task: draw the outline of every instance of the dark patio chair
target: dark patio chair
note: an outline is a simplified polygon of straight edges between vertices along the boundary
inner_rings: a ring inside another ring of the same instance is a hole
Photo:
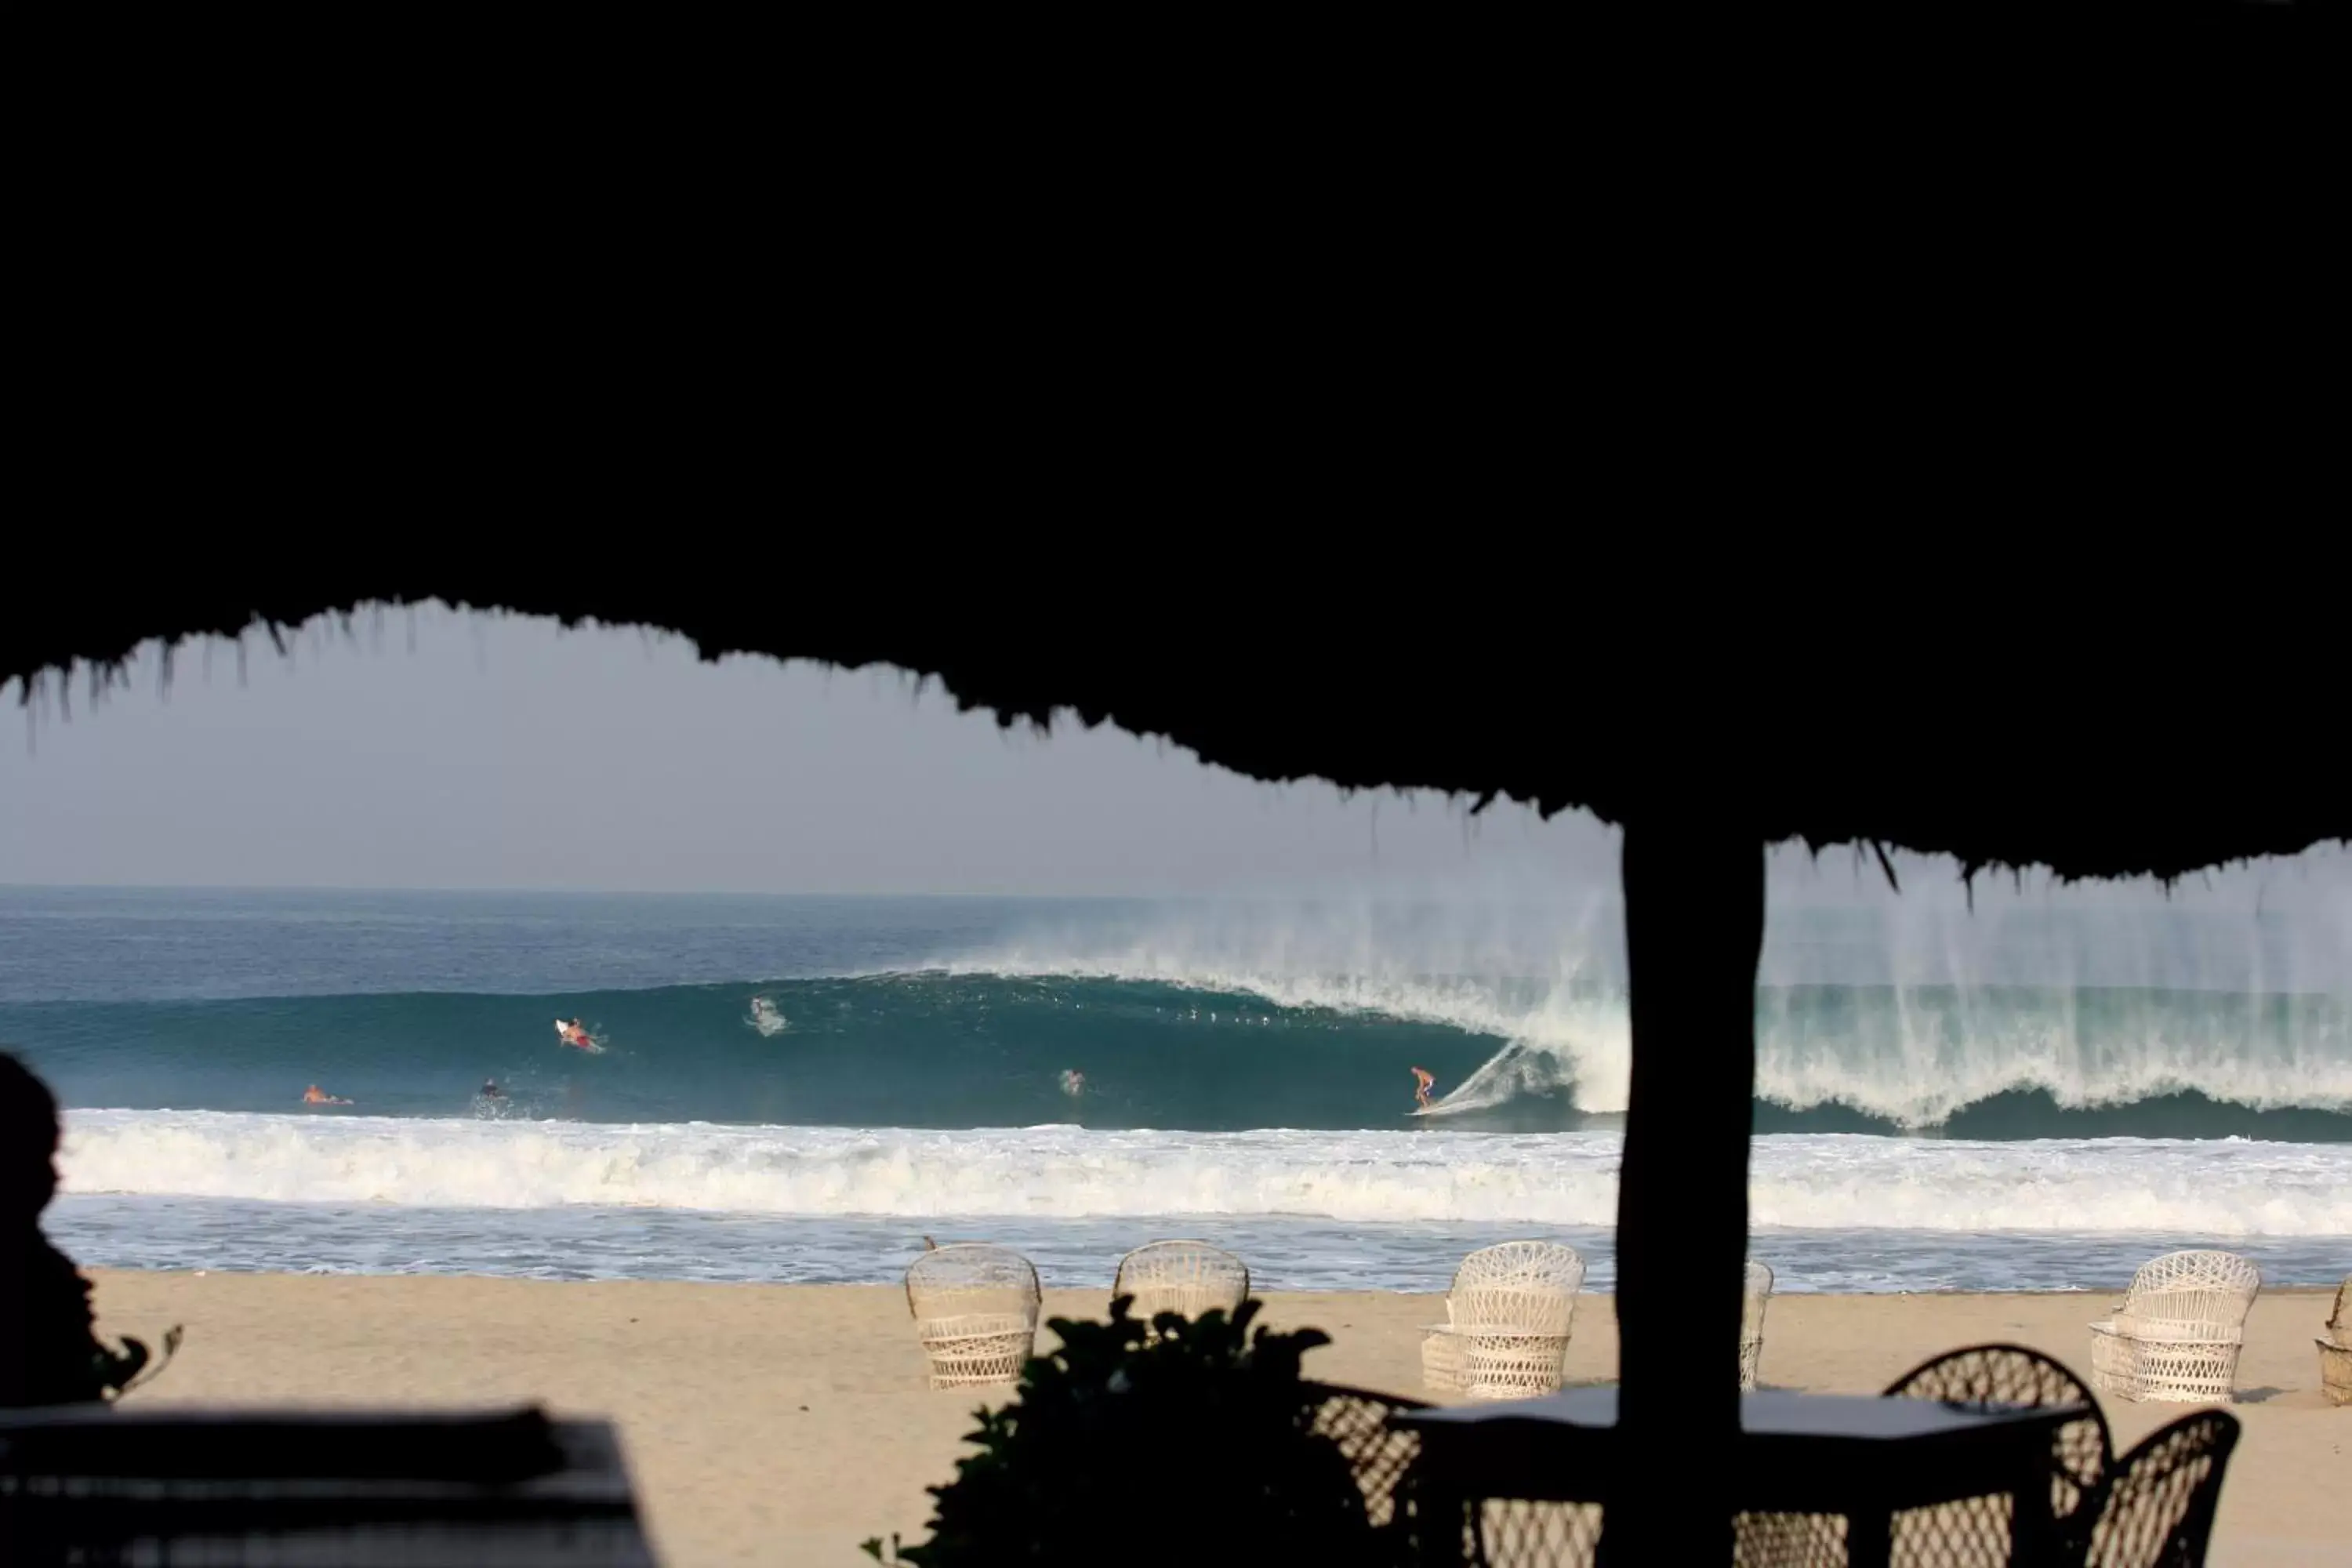
[[[1403,1483],[1421,1447],[1417,1434],[1391,1429],[1386,1423],[1394,1412],[1428,1408],[1424,1401],[1331,1385],[1318,1385],[1322,1395],[1311,1430],[1333,1437],[1354,1468],[1372,1525],[1385,1537],[1394,1563],[1413,1563],[1419,1531],[1436,1527],[1412,1511]],[[1601,1510],[1593,1505],[1521,1500],[1490,1499],[1476,1501],[1454,1525],[1459,1545],[1448,1559],[1485,1568],[1586,1568],[1593,1562],[1600,1534]]]
[[[1893,1382],[1885,1392],[1890,1397],[1924,1398],[1961,1405],[2000,1405],[2042,1407],[2081,1404],[2088,1414],[2058,1428],[2049,1506],[2069,1562],[2080,1562],[2100,1507],[2113,1459],[2111,1433],[2096,1399],[2083,1380],[2062,1363],[2025,1346],[1998,1343],[1964,1348],[1935,1357]],[[1922,1564],[2004,1561],[2010,1531],[2008,1498],[1974,1499],[1897,1516],[1894,1546],[1895,1562]]]
[[[1402,1480],[1420,1449],[1418,1435],[1389,1427],[1388,1417],[1398,1411],[1425,1408],[1423,1402],[1337,1385],[1309,1384],[1317,1397],[1309,1427],[1313,1433],[1332,1438],[1350,1466],[1365,1500],[1367,1517],[1383,1541],[1385,1561],[1401,1565],[1412,1561],[1412,1524],[1402,1491]]]
[[[1397,1519],[1401,1503],[1400,1483],[1419,1450],[1418,1435],[1389,1427],[1388,1416],[1399,1411],[1426,1408],[1424,1403],[1413,1399],[1329,1384],[1309,1384],[1317,1398],[1310,1430],[1332,1438],[1349,1463],[1364,1494],[1368,1517],[1376,1528],[1385,1528]]]
[[[1841,1516],[1785,1513],[1744,1513],[1734,1516],[1734,1568],[1847,1568],[1846,1540],[1847,1521]]]
[[[2237,1419],[2224,1411],[2208,1409],[2188,1415],[2153,1433],[2115,1465],[2102,1508],[2090,1534],[2087,1568],[2198,1568],[2204,1561],[2224,1472],[2241,1429]]]
[[[2112,1464],[2112,1437],[2097,1402],[2079,1377],[2058,1362],[2021,1345],[1988,1344],[1945,1352],[1903,1374],[1885,1390],[1885,1396],[1928,1399],[1960,1405],[2001,1405],[2041,1407],[2081,1404],[2089,1413],[2059,1429],[2049,1508],[2059,1525],[2063,1562],[2081,1563]],[[1896,1514],[1894,1519],[1889,1560],[1905,1568],[1965,1568],[2011,1562],[2011,1499],[1990,1495]],[[1746,1568],[1836,1568],[1846,1562],[1847,1521],[1829,1515],[1741,1515],[1737,1523],[1737,1561]]]
[[[1587,1568],[1597,1561],[1604,1510],[1597,1505],[1551,1500],[1489,1499],[1477,1504],[1470,1522],[1473,1562],[1480,1568]]]

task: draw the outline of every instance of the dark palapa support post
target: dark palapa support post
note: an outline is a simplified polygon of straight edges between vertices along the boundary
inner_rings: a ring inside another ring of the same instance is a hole
[[[1757,837],[1691,816],[1628,822],[1622,854],[1632,1034],[1632,1070],[1616,1236],[1621,1366],[1619,1482],[1604,1518],[1603,1559],[1612,1565],[1729,1563],[1731,1556],[1729,1484],[1738,1428],[1738,1352],[1754,1072],[1754,994],[1764,923],[1765,851]]]

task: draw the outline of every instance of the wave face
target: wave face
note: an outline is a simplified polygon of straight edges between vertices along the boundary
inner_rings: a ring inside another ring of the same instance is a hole
[[[152,892],[0,889],[0,1034],[78,1107],[285,1111],[310,1082],[357,1100],[352,1115],[465,1116],[484,1078],[501,1081],[509,1114],[597,1121],[961,1128],[1073,1122],[1094,1128],[1564,1131],[1613,1126],[1624,1109],[1629,1052],[1621,913],[1608,889],[1567,889],[1554,898],[1187,901],[662,898],[596,895]],[[2235,1136],[2307,1142],[2352,1139],[2352,857],[2337,854],[2162,889],[1961,884],[1897,856],[1906,891],[1879,894],[1828,860],[1776,856],[1758,994],[1756,1127],[1763,1132],[1926,1132],[1967,1139]],[[584,1016],[612,1048],[587,1058],[556,1044],[554,1016]],[[1411,1066],[1437,1075],[1438,1115],[1411,1121]]]
[[[33,1044],[38,1063],[68,1104],[268,1111],[289,1108],[311,1081],[355,1100],[357,1112],[406,1116],[465,1113],[486,1076],[498,1078],[517,1114],[599,1121],[963,1127],[1085,1120],[1089,1125],[1202,1128],[1395,1126],[1412,1108],[1410,1064],[1458,1081],[1505,1045],[1443,1024],[1270,1005],[1264,998],[1152,984],[932,973],[551,995],[409,994],[0,1007],[0,1030]],[[561,1047],[551,1027],[557,1016],[583,1017],[606,1050],[592,1057]],[[1063,1073],[1084,1073],[1082,1093],[1065,1093]]]
[[[821,1216],[1312,1216],[1347,1222],[1535,1223],[1577,1228],[1613,1225],[1621,1138],[1609,1132],[1512,1135],[1399,1131],[1166,1133],[1049,1127],[960,1131],[704,1125],[636,1125],[173,1111],[73,1111],[62,1165],[72,1194],[184,1194],[218,1199],[522,1209],[587,1205]],[[2229,1141],[1968,1142],[1808,1134],[1758,1139],[1751,1184],[1753,1222],[1761,1226],[1930,1231],[2082,1231],[2287,1237],[2352,1236],[2352,1148]]]
[[[357,1102],[350,1114],[438,1117],[477,1113],[604,1121],[961,1128],[1070,1122],[1098,1129],[1421,1128],[1534,1131],[1610,1126],[1622,1109],[1627,1032],[1622,995],[1603,985],[1505,981],[1209,976],[1192,979],[933,972],[532,995],[433,993],[162,1001],[0,1003],[0,1037],[19,1046],[70,1105],[259,1112],[290,1109],[313,1081]],[[1759,990],[1757,1127],[1764,1131],[1932,1130],[1956,1137],[2254,1137],[2307,1142],[2352,1141],[2352,1003],[2337,997],[2155,990],[1805,985]],[[557,1044],[555,1017],[583,1016],[608,1049],[588,1057]],[[1442,1097],[1433,1117],[1412,1120],[1410,1066],[1434,1073]],[[495,1109],[474,1100],[485,1078],[496,1078],[511,1098]]]

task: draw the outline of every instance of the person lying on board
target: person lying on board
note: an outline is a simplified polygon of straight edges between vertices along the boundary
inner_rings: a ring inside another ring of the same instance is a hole
[[[354,1103],[351,1099],[331,1096],[315,1083],[306,1089],[302,1098],[304,1103],[309,1104],[349,1106]]]

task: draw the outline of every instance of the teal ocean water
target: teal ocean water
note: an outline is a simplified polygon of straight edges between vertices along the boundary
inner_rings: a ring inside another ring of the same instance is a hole
[[[85,1261],[227,1267],[418,1268],[743,1278],[887,1277],[876,1239],[940,1230],[1020,1233],[1047,1260],[1166,1228],[1242,1232],[1278,1280],[1412,1284],[1482,1237],[1559,1232],[1605,1256],[1627,1045],[1619,937],[1607,910],[1185,903],[0,889],[0,1041],[32,1062],[68,1105],[68,1188],[51,1224]],[[2352,1264],[2352,997],[2338,925],[2163,910],[2121,917],[2032,911],[1978,929],[1961,953],[1853,910],[1775,911],[1759,990],[1755,1217],[1819,1288],[2101,1287],[2160,1244],[2221,1241],[2317,1280]],[[604,1048],[589,1056],[559,1042],[555,1019],[582,1018]],[[1437,1076],[1433,1113],[1412,1115],[1412,1066]],[[312,1082],[352,1104],[303,1106]]]

